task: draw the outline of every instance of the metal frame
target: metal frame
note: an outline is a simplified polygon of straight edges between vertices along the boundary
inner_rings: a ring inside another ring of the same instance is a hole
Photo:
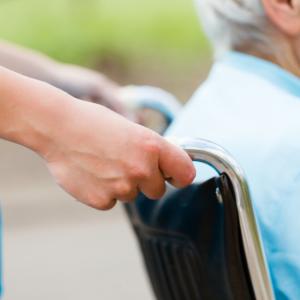
[[[163,116],[166,121],[168,127],[173,120],[182,108],[182,104],[178,100],[176,97],[169,93],[160,89],[149,87],[151,92],[151,90],[155,92],[155,96],[150,93],[149,95],[144,95],[140,99],[134,92],[135,88],[130,86],[123,89],[122,99],[123,103],[129,111],[137,112],[143,109],[147,109],[152,110],[159,113]]]
[[[242,238],[246,256],[247,263],[255,295],[257,300],[271,300],[275,299],[272,285],[263,247],[254,213],[248,185],[243,171],[230,154],[221,147],[211,142],[202,139],[186,138],[175,142],[187,152],[193,160],[204,163],[211,166],[219,174],[225,173],[230,179],[232,183],[237,203],[238,214],[241,228]],[[149,108],[155,110],[163,115],[170,122],[177,114],[181,105],[174,105],[175,100],[166,99],[161,101],[157,99],[153,102],[151,100],[145,101],[141,99],[135,102],[135,110],[137,111],[142,108]]]
[[[248,186],[244,173],[240,167],[232,157],[232,156],[219,146],[211,142],[205,140],[188,138],[189,139],[179,140],[178,144],[188,153],[193,160],[209,165],[220,174],[225,173],[230,179],[232,183],[237,203],[238,213],[241,228],[242,238],[245,250],[246,258],[253,287],[256,299],[261,300],[271,300],[275,299],[268,269],[262,244],[253,209]]]

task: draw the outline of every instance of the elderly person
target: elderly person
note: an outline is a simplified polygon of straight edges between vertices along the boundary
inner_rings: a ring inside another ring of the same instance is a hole
[[[245,170],[249,183],[257,218],[259,223],[275,293],[277,299],[300,299],[300,140],[300,0],[198,0],[197,5],[205,29],[213,44],[215,51],[215,62],[208,78],[196,93],[167,134],[179,136],[195,136],[211,140],[222,145],[235,157]],[[202,180],[204,172],[204,168],[201,168]]]

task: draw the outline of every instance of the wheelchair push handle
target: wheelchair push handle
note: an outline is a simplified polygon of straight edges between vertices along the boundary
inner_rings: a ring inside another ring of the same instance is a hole
[[[238,216],[241,228],[242,240],[243,243],[248,267],[256,299],[263,300],[271,300],[275,299],[268,269],[265,255],[255,217],[248,186],[243,170],[241,168],[228,152],[221,147],[211,142],[201,139],[190,139],[179,140],[175,142],[187,152],[194,161],[201,162],[210,166],[219,174],[226,174],[232,183],[234,193],[238,212]],[[165,119],[165,126],[158,132],[163,132],[171,123],[181,109],[181,104],[174,96],[158,88],[130,86],[123,88],[122,94],[125,106],[134,114],[136,114],[144,109],[149,109],[158,113]]]
[[[165,123],[162,129],[158,131],[163,131],[169,126],[176,116],[181,109],[182,105],[177,98],[170,93],[166,91],[156,87],[146,86],[126,86],[121,89],[121,95],[120,95],[124,105],[127,109],[130,112],[135,116],[144,110],[148,110],[153,111],[157,113],[164,119]]]
[[[265,300],[271,300],[275,299],[268,269],[262,243],[256,221],[247,182],[243,171],[230,154],[221,147],[211,142],[200,139],[184,139],[178,141],[177,144],[185,150],[189,154],[193,161],[201,162],[210,166],[220,175],[225,173],[231,181],[233,188],[237,205],[239,221],[240,223],[243,243],[248,267],[256,299]]]

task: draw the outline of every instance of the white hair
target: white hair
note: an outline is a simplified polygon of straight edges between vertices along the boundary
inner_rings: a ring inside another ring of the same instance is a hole
[[[261,0],[196,0],[196,5],[197,5],[204,29],[214,45],[215,51],[217,55],[229,49],[251,48],[268,53],[272,50],[271,39],[273,38],[272,27],[267,20]]]

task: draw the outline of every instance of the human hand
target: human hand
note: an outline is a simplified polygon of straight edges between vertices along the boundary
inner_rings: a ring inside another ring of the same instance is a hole
[[[118,113],[128,117],[130,113],[127,110],[121,98],[123,93],[120,93],[121,87],[113,81],[109,79],[99,72],[78,66],[73,65],[59,64],[55,70],[55,79],[54,85],[59,88],[60,88],[74,97],[77,98],[95,103],[100,104]]]
[[[140,190],[150,198],[158,199],[165,193],[165,179],[169,178],[170,183],[177,187],[183,187],[191,183],[195,175],[195,170],[191,160],[183,150],[171,144],[155,133],[141,126],[128,121],[121,116],[101,106],[77,100],[69,102],[66,109],[67,113],[56,131],[51,130],[50,142],[47,147],[42,149],[41,154],[45,159],[50,170],[59,185],[78,200],[92,207],[104,210],[112,208],[116,203],[117,199],[127,202],[135,199]]]
[[[80,201],[90,206],[100,209],[108,209],[114,206],[117,200],[132,201],[140,190],[150,198],[157,199],[161,197],[165,190],[165,179],[169,179],[172,184],[178,187],[182,187],[191,183],[195,175],[195,169],[190,158],[184,151],[168,142],[152,131],[134,123],[100,105],[79,100],[47,84],[13,72],[4,68],[0,68],[1,87],[0,92],[0,137],[25,146],[39,154],[46,162],[49,169],[60,186]]]

